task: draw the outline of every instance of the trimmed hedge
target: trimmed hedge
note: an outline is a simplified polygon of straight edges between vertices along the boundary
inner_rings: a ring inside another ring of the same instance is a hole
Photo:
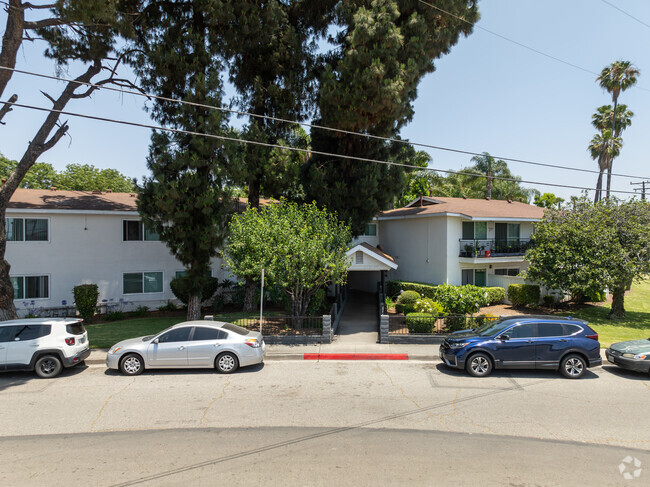
[[[416,313],[422,313],[433,314],[437,316],[444,315],[445,311],[443,307],[440,303],[434,301],[429,298],[422,298],[415,303],[414,307]]]
[[[99,296],[97,284],[83,284],[81,285],[74,286],[73,290],[74,302],[75,306],[85,323],[90,323],[96,311],[98,298]]]
[[[437,315],[428,313],[414,313],[416,312],[406,314],[406,324],[410,334],[421,333],[432,333],[434,332]]]
[[[540,286],[528,284],[512,284],[508,286],[508,297],[514,307],[537,306],[540,300]]]
[[[488,294],[487,299],[487,305],[489,306],[497,304],[503,303],[506,297],[506,290],[501,287],[486,287],[485,289]]]
[[[480,287],[468,285],[464,286],[453,286],[444,284],[440,285],[395,280],[388,282],[388,296],[398,296],[403,291],[414,291],[424,298],[428,298],[434,301],[441,302],[448,312],[452,313],[457,312],[462,313],[466,306],[459,303],[454,303],[454,296],[461,301],[465,301],[469,299],[477,302],[478,307],[488,306],[498,304],[503,302],[506,296],[506,290],[500,287]]]
[[[387,291],[388,295],[394,297],[399,296],[402,291],[406,291],[408,290],[417,292],[421,296],[435,300],[435,292],[437,286],[429,284],[423,283],[394,280],[388,281]]]

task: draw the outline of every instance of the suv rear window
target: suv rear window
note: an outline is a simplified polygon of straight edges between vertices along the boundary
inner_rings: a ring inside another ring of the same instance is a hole
[[[21,341],[31,340],[39,338],[45,336],[49,335],[51,330],[51,325],[26,325],[21,327],[19,325],[15,338],[17,338]]]
[[[228,330],[240,335],[247,335],[251,332],[250,331],[244,328],[230,323],[227,323],[222,326],[222,329]]]
[[[66,325],[66,332],[69,334],[80,335],[84,334],[86,330],[82,322],[77,322],[79,323],[75,323]]]
[[[565,332],[562,323],[538,323],[538,337],[557,337],[564,336]]]

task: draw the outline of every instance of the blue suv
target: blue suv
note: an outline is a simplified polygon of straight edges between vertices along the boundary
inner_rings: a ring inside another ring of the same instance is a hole
[[[441,344],[439,352],[441,358],[447,366],[464,369],[472,376],[481,377],[489,375],[493,369],[509,368],[526,369],[548,369],[559,370],[565,377],[575,379],[581,377],[588,367],[601,365],[600,346],[597,333],[588,326],[586,322],[570,318],[550,318],[546,316],[528,316],[506,316],[496,321],[491,321],[476,329],[459,331],[451,334]]]

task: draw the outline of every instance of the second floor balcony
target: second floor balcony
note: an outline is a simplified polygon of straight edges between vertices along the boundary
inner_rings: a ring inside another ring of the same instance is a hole
[[[470,240],[460,239],[460,248],[459,257],[482,258],[512,256],[522,255],[532,246],[532,242],[530,238],[504,238],[500,239],[482,239]]]

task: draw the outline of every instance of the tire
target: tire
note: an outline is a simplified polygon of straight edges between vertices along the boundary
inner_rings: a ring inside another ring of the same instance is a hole
[[[126,355],[120,362],[120,370],[124,375],[131,376],[135,376],[141,374],[144,370],[144,362],[141,356],[131,353]]]
[[[238,369],[239,365],[238,359],[236,355],[230,352],[226,352],[221,354],[216,358],[215,363],[215,367],[217,371],[224,374],[228,374],[232,373]]]
[[[577,379],[583,376],[587,369],[587,365],[584,358],[579,355],[575,354],[570,354],[563,358],[560,364],[560,370],[563,375],[568,378],[573,379]]]
[[[37,359],[35,363],[35,371],[38,376],[42,378],[53,378],[60,374],[63,367],[60,359],[55,355],[45,355]]]
[[[491,358],[487,354],[483,353],[478,353],[471,355],[466,364],[466,371],[471,375],[475,377],[483,377],[488,376],[491,372],[493,368]]]

